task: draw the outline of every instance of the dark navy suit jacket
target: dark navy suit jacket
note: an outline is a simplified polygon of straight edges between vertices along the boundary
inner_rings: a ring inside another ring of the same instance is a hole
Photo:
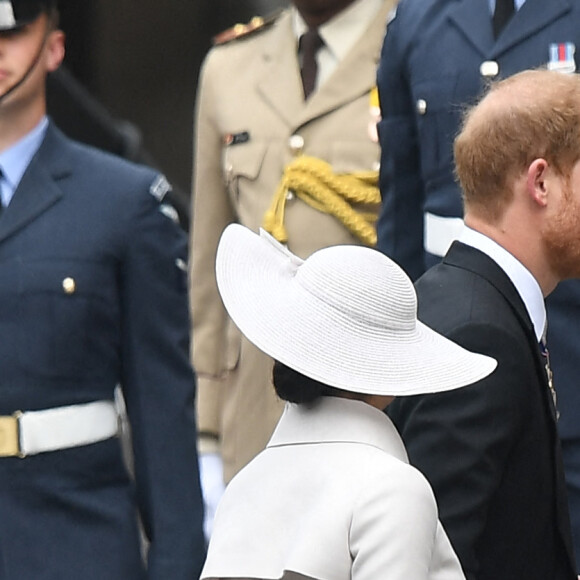
[[[1,580],[46,579],[121,580],[198,578],[203,562],[202,506],[197,463],[194,412],[195,378],[188,359],[189,329],[185,266],[186,236],[169,216],[171,210],[150,191],[158,176],[155,172],[72,142],[50,124],[44,141],[26,171],[10,205],[0,217],[0,415],[113,398],[114,386],[121,384],[132,429],[135,469],[135,486],[124,467],[119,439],[23,458],[0,458],[0,576]],[[150,542],[147,573],[141,559],[137,512]],[[76,291],[67,294],[63,289],[64,278],[74,278]]]
[[[439,265],[435,266],[416,282],[419,318],[429,326],[470,350],[486,354],[499,361],[496,371],[478,383],[448,393],[397,398],[387,410],[402,435],[412,463],[424,473],[432,486],[439,505],[440,518],[459,557],[468,580],[508,580],[524,578],[531,580],[575,580],[576,576],[562,462],[553,405],[542,358],[531,320],[517,291],[505,273],[487,256],[475,249],[456,242]]]
[[[378,248],[397,261],[414,279],[441,258],[425,253],[423,246],[423,216],[425,211],[440,216],[461,217],[462,209],[460,190],[454,178],[452,145],[465,106],[474,102],[488,82],[479,69],[483,61],[493,61],[499,64],[499,79],[523,70],[546,65],[550,59],[549,48],[551,43],[572,43],[576,48],[576,63],[580,63],[580,0],[527,0],[494,42],[488,0],[401,0],[395,19],[390,23],[384,45],[378,73],[378,81],[383,119],[378,127],[382,149],[381,170],[381,188],[383,206],[378,226]],[[559,429],[562,440],[577,558],[580,562],[580,414],[580,281],[570,281],[561,284],[548,299],[548,341],[561,413]]]

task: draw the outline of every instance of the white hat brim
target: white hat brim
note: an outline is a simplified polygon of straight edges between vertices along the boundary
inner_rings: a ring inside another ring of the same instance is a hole
[[[478,381],[490,374],[497,365],[495,359],[468,351],[415,320],[397,319],[399,311],[416,310],[416,297],[411,283],[399,267],[378,251],[356,246],[337,246],[318,251],[304,262],[292,254],[265,233],[259,236],[241,225],[233,224],[226,229],[220,241],[216,263],[217,282],[225,306],[231,318],[250,342],[274,359],[313,379],[337,388],[359,393],[398,396],[449,391]],[[325,270],[327,265],[336,266],[337,277],[333,277],[333,269]],[[306,279],[309,262],[314,264]],[[362,289],[373,296],[361,296]]]

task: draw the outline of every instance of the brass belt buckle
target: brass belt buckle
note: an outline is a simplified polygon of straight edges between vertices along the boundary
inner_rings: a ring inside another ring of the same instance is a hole
[[[0,416],[0,457],[24,457],[20,447],[19,426],[19,421],[22,414],[20,411],[16,411],[12,416]]]

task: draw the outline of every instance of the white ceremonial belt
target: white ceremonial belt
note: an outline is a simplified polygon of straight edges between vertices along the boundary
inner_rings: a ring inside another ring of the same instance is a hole
[[[0,457],[20,457],[85,445],[114,437],[118,432],[118,415],[113,401],[104,400],[94,402],[35,411],[17,412],[10,416],[0,416]]]
[[[464,227],[464,221],[460,218],[440,216],[426,212],[424,215],[424,247],[425,251],[431,254],[442,257],[446,254],[453,241],[459,237]]]

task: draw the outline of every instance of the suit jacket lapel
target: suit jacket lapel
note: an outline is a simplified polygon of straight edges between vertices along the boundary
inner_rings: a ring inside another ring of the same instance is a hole
[[[53,127],[49,125],[44,141],[25,172],[10,204],[4,211],[0,220],[0,243],[23,228],[32,221],[42,214],[59,200],[63,194],[55,181],[55,174],[59,174],[64,171],[63,167],[51,162],[55,147],[59,147],[59,136]]]
[[[279,115],[290,126],[294,126],[297,118],[305,106],[302,89],[297,53],[297,43],[293,32],[290,11],[283,14],[275,25],[268,43],[265,47],[263,56],[264,66],[262,73],[262,78],[257,85],[257,89],[263,98]]]
[[[487,255],[476,249],[459,242],[454,242],[447,254],[443,259],[444,263],[468,270],[484,278],[500,292],[508,302],[528,334],[531,341],[537,345],[534,328],[524,303],[515,287],[505,272]]]
[[[451,7],[449,11],[449,17],[453,25],[460,29],[466,40],[472,44],[483,56],[487,55],[493,46],[494,42],[489,5],[487,0],[462,0]]]
[[[524,329],[534,356],[537,371],[545,386],[543,390],[549,409],[553,408],[548,396],[549,392],[547,375],[545,369],[545,362],[542,357],[533,324],[524,303],[517,290],[505,272],[488,256],[479,250],[455,241],[442,261],[447,264],[468,270],[484,278],[502,294],[508,303]],[[555,426],[555,414],[551,413]]]
[[[501,293],[508,302],[525,330],[533,353],[538,375],[541,376],[545,387],[543,391],[546,400],[546,404],[550,410],[554,425],[556,428],[556,416],[549,388],[544,358],[540,351],[534,327],[524,303],[514,285],[504,271],[490,258],[478,250],[455,241],[444,260],[445,263],[461,267],[471,271],[485,278]]]
[[[505,30],[506,34],[501,35],[493,49],[491,57],[497,56],[505,52],[514,46],[522,42],[553,22],[555,20],[561,18],[567,13],[572,10],[572,0],[526,0],[523,6],[516,13],[508,23]],[[546,47],[546,55],[548,52],[548,47]]]

